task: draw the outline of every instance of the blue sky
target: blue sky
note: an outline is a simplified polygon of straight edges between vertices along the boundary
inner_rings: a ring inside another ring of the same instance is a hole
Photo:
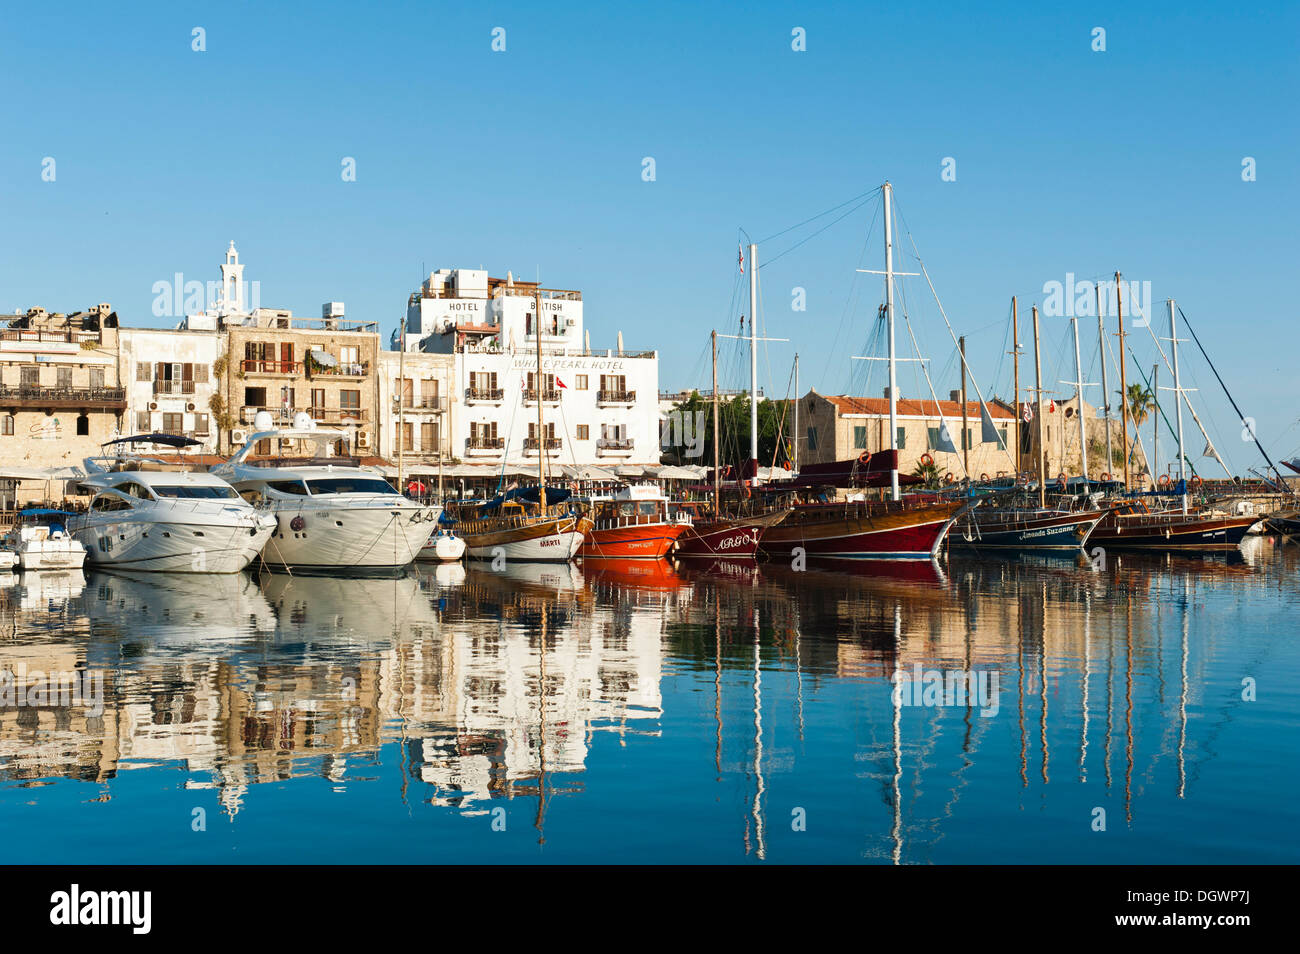
[[[287,4],[13,6],[0,24],[5,76],[0,81],[0,309],[39,304],[62,311],[110,300],[128,324],[165,325],[151,313],[153,284],[175,274],[210,281],[226,244],[234,238],[266,304],[313,316],[327,299],[392,329],[424,270],[469,265],[583,290],[594,346],[610,346],[621,329],[630,348],[658,347],[664,388],[707,384],[707,329],[735,327],[736,244],[742,231],[758,241],[891,179],[903,214],[985,391],[1009,392],[1010,364],[1003,356],[1010,295],[1018,294],[1025,317],[1047,282],[1123,274],[1179,301],[1271,452],[1300,450],[1293,385],[1299,146],[1294,118],[1300,12],[1281,2],[1236,10],[1209,3],[1105,4],[818,5],[759,3],[702,9],[690,4],[452,5]],[[782,256],[833,216],[762,244],[763,307],[764,330],[792,342],[768,347],[760,362],[768,391],[785,394],[793,351],[801,352],[801,384],[828,393],[879,387],[850,356],[868,348],[880,283],[855,279],[854,266],[881,267],[879,223],[871,203]],[[1215,441],[1238,471],[1255,462],[1209,371],[1188,345],[1185,367]],[[917,332],[943,392],[957,386],[951,343],[922,283],[907,286]],[[1051,382],[1073,375],[1065,322],[1044,320],[1045,377]],[[1132,340],[1148,373],[1156,354],[1148,336]],[[903,394],[924,393],[911,368],[900,375]],[[791,311],[792,288],[806,289],[807,311]],[[1095,376],[1095,322],[1083,356]],[[940,180],[943,158],[956,159],[956,181]],[[341,179],[343,157],[356,159],[356,182]],[[1257,181],[1242,181],[1243,157],[1255,158]],[[505,28],[506,51],[491,50],[493,27]],[[1106,52],[1092,51],[1094,27],[1106,29]],[[806,30],[806,51],[791,50],[793,28]],[[204,28],[206,51],[191,50],[193,28]],[[55,159],[56,181],[42,181],[43,159]],[[645,156],[655,158],[655,181],[642,180]]]

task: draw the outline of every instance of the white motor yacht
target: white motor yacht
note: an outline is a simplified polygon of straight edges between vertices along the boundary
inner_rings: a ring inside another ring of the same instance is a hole
[[[25,571],[42,570],[69,570],[82,568],[87,555],[86,548],[68,533],[65,521],[73,515],[60,510],[40,508],[19,511],[15,527],[4,537],[3,544],[7,551],[11,551],[18,566]]]
[[[310,570],[389,570],[411,564],[437,528],[442,507],[416,504],[394,489],[376,469],[361,466],[356,459],[332,454],[335,443],[347,436],[341,431],[315,428],[302,414],[291,429],[272,429],[255,420],[256,431],[240,451],[212,471],[232,484],[244,499],[274,518],[278,524],[262,556],[267,565]],[[253,459],[254,449],[263,441],[268,441],[272,456]]]
[[[196,573],[234,573],[242,570],[259,555],[274,530],[276,521],[247,504],[229,484],[210,473],[193,471],[189,463],[180,464],[133,456],[91,458],[86,461],[88,476],[79,480],[82,487],[95,493],[86,512],[68,516],[67,530],[85,547],[89,564],[133,570]],[[148,443],[176,447],[198,444],[195,440],[175,435],[153,434],[116,439],[105,444]]]

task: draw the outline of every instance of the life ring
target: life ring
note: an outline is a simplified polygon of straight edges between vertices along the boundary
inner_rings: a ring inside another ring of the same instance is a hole
[[[745,483],[742,488],[743,490],[743,497],[747,499],[751,497],[751,492],[749,484]]]
[[[1060,472],[1057,477],[1057,486],[1063,490],[1068,486],[1068,480],[1065,472]]]
[[[1103,472],[1100,476],[1100,480],[1104,482],[1111,480],[1111,474],[1108,472]]]
[[[986,473],[981,473],[980,478],[980,482],[987,482],[989,479],[989,475]]]
[[[1194,491],[1200,488],[1203,482],[1201,477],[1198,475],[1193,475],[1188,482],[1188,489]]]
[[[934,461],[932,455],[928,453],[923,453],[919,459],[920,464],[927,467],[933,465]]]
[[[872,456],[869,451],[865,451],[858,457],[858,463],[865,467],[869,465]]]
[[[1161,487],[1167,487],[1170,483],[1170,477],[1166,474],[1161,474],[1156,483]]]
[[[947,472],[944,476],[944,482],[949,484],[953,483],[954,478],[952,472]]]

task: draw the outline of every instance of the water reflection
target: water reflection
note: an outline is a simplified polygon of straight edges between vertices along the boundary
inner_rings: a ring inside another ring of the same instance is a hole
[[[21,697],[0,707],[0,810],[15,790],[75,780],[91,783],[101,803],[119,797],[123,772],[162,772],[152,786],[207,791],[230,819],[259,809],[261,785],[316,778],[336,793],[387,786],[405,812],[471,818],[526,799],[533,843],[552,851],[617,850],[627,816],[672,814],[683,834],[662,833],[668,857],[767,860],[1173,860],[1222,841],[1188,833],[1187,813],[1232,809],[1244,830],[1259,824],[1258,850],[1282,851],[1262,828],[1278,822],[1266,794],[1295,770],[1266,755],[1296,733],[1273,723],[1295,701],[1294,680],[1251,708],[1240,703],[1240,678],[1268,664],[1271,673],[1298,675],[1295,650],[1277,635],[1295,612],[1297,550],[1256,539],[1240,559],[1192,560],[1128,554],[1112,563],[961,558],[934,564],[809,564],[589,562],[569,565],[420,566],[392,579],[331,579],[280,574],[204,578],[99,572],[0,579],[0,665]],[[995,697],[910,701],[894,690],[895,674],[997,674]],[[76,673],[99,674],[102,705],[71,705],[32,687],[77,679]],[[1107,808],[1113,839],[1087,838],[1093,808]],[[552,821],[556,801],[585,808],[584,822]],[[1240,733],[1274,725],[1268,746],[1243,746]],[[658,858],[656,846],[638,840],[636,858]]]

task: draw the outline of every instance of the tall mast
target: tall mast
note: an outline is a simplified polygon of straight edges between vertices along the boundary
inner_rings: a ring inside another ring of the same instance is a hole
[[[962,406],[962,429],[961,446],[963,458],[963,469],[969,485],[971,475],[969,465],[968,444],[969,446],[966,382],[965,339],[963,335],[959,340],[959,349],[961,361],[960,394]]]
[[[543,411],[544,389],[542,373],[542,349],[541,345],[542,329],[541,300],[540,288],[535,293],[535,308],[534,330],[536,342],[537,366],[535,389],[537,399],[538,415],[539,484],[540,490],[539,500],[542,513],[545,514],[547,506],[545,478],[546,443],[544,434]]]
[[[721,518],[720,495],[719,425],[719,404],[717,374],[717,333],[715,329],[711,334],[712,356],[712,406],[713,422],[714,506],[716,518]]]
[[[1081,358],[1078,328],[1078,317],[1073,317],[1072,321],[1076,361],[1077,408],[1076,413],[1078,420],[1081,454],[1081,475],[1086,483],[1089,477],[1087,458],[1086,427],[1083,414]]]
[[[894,303],[893,299],[892,202],[892,186],[887,180],[883,187],[883,206],[886,261],[885,265],[889,376],[889,447],[891,451],[891,499],[898,502],[901,498],[899,480],[897,449],[897,394]]]
[[[404,367],[405,339],[401,337],[402,349],[399,353],[399,377],[397,389],[399,412],[397,447],[397,488],[399,493],[404,493],[402,479],[403,436],[404,426]]]
[[[794,362],[795,392],[795,400],[792,442],[793,448],[793,471],[798,474],[799,466],[799,409],[800,399],[799,376],[799,356],[796,352]]]
[[[1171,297],[1168,301],[1174,382],[1174,391],[1176,407],[1176,422],[1178,449],[1179,479],[1182,486],[1181,504],[1183,513],[1187,514],[1188,504],[1185,479],[1185,461],[1182,418],[1182,395],[1180,383],[1178,352],[1178,340],[1176,332],[1175,303]]]
[[[1159,364],[1155,363],[1153,367],[1152,384],[1151,390],[1155,406],[1152,416],[1153,430],[1153,441],[1152,454],[1149,468],[1154,490],[1159,460],[1158,454],[1159,424],[1160,413],[1158,397],[1159,393],[1158,378]]]
[[[1117,270],[1115,276],[1118,324],[1121,420],[1122,427],[1121,431],[1124,471],[1124,486],[1127,491],[1130,486],[1130,458],[1128,438],[1128,400],[1126,387],[1125,360],[1124,350],[1125,346],[1125,336],[1123,323],[1121,275]]]
[[[1039,342],[1039,323],[1037,306],[1033,305],[1032,312],[1036,385],[1036,415],[1038,423],[1038,459],[1037,463],[1038,477],[1039,503],[1040,507],[1046,507],[1045,488],[1045,428],[1043,416],[1043,394],[1041,374],[1041,360]]]
[[[1097,282],[1095,288],[1098,322],[1101,372],[1101,384],[1103,391],[1103,415],[1105,427],[1105,444],[1106,460],[1102,471],[1109,473],[1113,463],[1112,441],[1110,425],[1110,412],[1107,372],[1104,321],[1101,305],[1101,283]]]
[[[1013,370],[1014,404],[1015,415],[1014,424],[1014,432],[1015,448],[1013,458],[1017,475],[1021,469],[1021,439],[1020,435],[1021,413],[1019,398],[1020,393],[1019,378],[1019,352],[1017,298],[1013,295],[1012,302],[1013,346]]]
[[[758,435],[756,329],[757,289],[758,270],[755,244],[749,244],[750,268],[750,346],[751,368],[750,411],[750,465],[752,469],[752,481],[755,486],[758,481]]]

